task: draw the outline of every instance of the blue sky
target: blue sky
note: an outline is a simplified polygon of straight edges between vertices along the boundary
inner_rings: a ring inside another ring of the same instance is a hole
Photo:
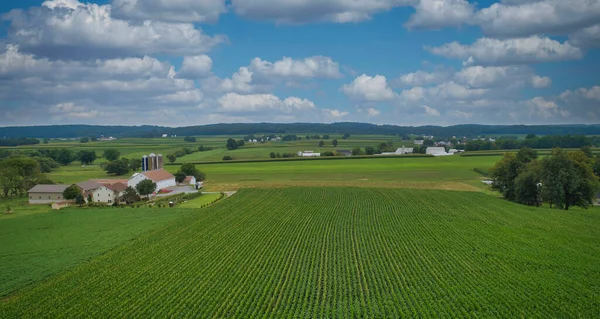
[[[464,0],[299,0],[115,0],[91,2],[72,0],[26,1],[0,3],[2,18],[0,30],[0,126],[72,123],[181,126],[228,122],[326,122],[355,121],[399,125],[517,124],[600,123],[600,0],[514,0],[469,2]]]

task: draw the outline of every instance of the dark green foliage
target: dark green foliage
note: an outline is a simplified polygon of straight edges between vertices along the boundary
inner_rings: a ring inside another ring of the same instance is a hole
[[[191,136],[188,136],[184,138],[184,141],[189,142],[195,142],[197,141],[195,137]]]
[[[88,193],[87,199],[87,203],[89,204],[93,204],[93,197],[91,193],[89,195]]]
[[[241,140],[239,140],[236,142],[237,144],[238,149],[239,147],[243,147],[245,144],[245,142],[242,138]]]
[[[60,149],[57,154],[55,161],[62,165],[67,165],[69,164],[75,160],[75,156],[73,152],[69,149]]]
[[[82,194],[80,193],[76,195],[75,200],[75,204],[76,204],[80,206],[84,205],[86,203],[84,198]]]
[[[234,150],[238,148],[238,144],[237,143],[234,139],[230,138],[229,138],[226,143],[226,148],[229,150]]]
[[[63,198],[67,200],[74,200],[79,195],[81,195],[81,190],[76,185],[72,185],[63,191]]]
[[[227,155],[223,157],[222,160],[224,161],[228,161],[233,159],[231,156]]]
[[[593,158],[592,150],[591,146],[587,145],[585,146],[583,146],[579,149],[589,158]]]
[[[80,140],[81,143],[87,143],[91,140],[87,137],[82,137]]]
[[[129,164],[125,159],[120,159],[122,160],[116,160],[106,164],[105,169],[108,174],[121,175],[123,175],[129,173],[130,169]]]
[[[198,147],[198,151],[201,152],[206,151],[210,151],[214,149],[213,147],[208,147],[201,145]]]
[[[276,158],[276,153],[274,152],[270,152],[269,156],[271,157],[269,158]]]
[[[139,170],[141,168],[142,160],[139,158],[134,158],[129,161],[129,165],[132,170],[135,171]]]
[[[321,156],[335,156],[334,152],[330,151],[325,151],[327,152],[323,152],[322,151]]]
[[[178,158],[174,155],[176,154],[170,154],[166,156],[170,163],[174,163],[177,159]]]
[[[41,172],[44,173],[48,173],[55,169],[59,168],[60,166],[58,163],[51,158],[47,157],[31,157],[35,160],[40,164]]]
[[[157,185],[156,183],[151,180],[147,179],[140,181],[136,186],[136,189],[138,193],[142,196],[147,196],[151,194],[156,191]]]
[[[525,171],[518,175],[515,181],[515,201],[520,204],[532,206],[540,206],[542,203],[542,188],[539,163],[535,162],[536,163],[530,163],[528,168]]]
[[[182,164],[180,168],[180,171],[187,176],[195,176],[195,175],[197,171],[195,165],[191,163],[184,163],[186,164]]]
[[[0,146],[10,146],[31,145],[35,145],[40,143],[41,142],[37,139],[33,138],[0,138]],[[1,132],[1,127],[0,130]]]
[[[183,182],[185,180],[186,176],[186,174],[181,171],[178,171],[178,172],[174,174],[175,178],[175,179],[178,184]]]
[[[113,161],[117,160],[120,156],[120,152],[118,150],[114,149],[105,149],[103,153],[104,158],[109,161]]]
[[[96,160],[97,156],[95,151],[91,150],[82,150],[78,152],[78,158],[82,164],[90,164],[94,162]]]
[[[357,156],[357,155],[361,155],[363,154],[361,149],[360,147],[356,147],[352,149],[352,155]]]
[[[375,148],[370,146],[369,146],[365,148],[365,154],[368,155],[374,155],[376,152]]]
[[[332,140],[332,143],[333,147],[337,147],[338,143],[338,141],[339,140],[336,139]]]
[[[318,145],[319,147],[323,147],[325,145],[324,141],[320,140],[322,141],[319,141]]]
[[[342,137],[343,140],[346,140],[351,137],[350,133],[345,133]]]
[[[121,201],[126,203],[127,204],[131,204],[135,202],[140,201],[140,197],[137,192],[133,187],[129,186],[128,186],[123,193],[123,194],[120,199]]]

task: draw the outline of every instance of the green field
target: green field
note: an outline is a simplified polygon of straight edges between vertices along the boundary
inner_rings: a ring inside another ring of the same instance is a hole
[[[0,305],[0,317],[23,318],[52,317],[160,317],[211,317],[264,318],[301,317],[324,318],[373,317],[386,318],[409,317],[516,317],[533,318],[568,317],[597,318],[600,314],[600,215],[598,209],[563,211],[523,207],[478,192],[352,188],[288,188],[243,190],[222,203],[192,214],[188,214],[96,258],[4,300]],[[22,267],[27,257],[17,253],[13,266]],[[11,245],[3,245],[8,252],[22,251]]]
[[[0,273],[0,296],[59,273],[79,264],[84,263],[101,254],[154,228],[188,213],[188,210],[115,208],[95,209],[68,208],[63,210],[24,216],[18,211],[14,214],[15,218],[0,220],[0,263],[3,269]],[[48,209],[47,205],[29,205],[33,207],[44,207]]]
[[[498,156],[463,157],[457,156],[418,158],[381,158],[318,160],[307,160],[288,162],[283,161],[248,163],[196,164],[197,168],[207,174],[206,191],[227,191],[247,187],[307,186],[311,185],[332,186],[353,186],[427,188],[459,190],[482,190],[486,186],[480,182],[481,176],[472,169],[476,168],[489,169],[502,157]],[[90,179],[111,178],[97,165],[82,166],[71,164],[46,175],[56,183],[74,183]],[[166,169],[173,173],[179,169],[179,165],[166,165]],[[118,178],[127,178],[131,175],[126,175]]]

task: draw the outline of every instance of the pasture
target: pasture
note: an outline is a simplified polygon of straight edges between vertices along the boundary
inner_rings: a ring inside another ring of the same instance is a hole
[[[326,318],[373,317],[386,318],[409,317],[571,317],[594,318],[600,316],[600,239],[600,215],[598,209],[562,211],[524,207],[477,192],[367,188],[300,188],[279,189],[245,189],[221,203],[174,219],[91,260],[3,300],[0,304],[0,317],[25,318],[50,317],[193,317],[264,318],[299,317]],[[13,267],[21,267],[27,259],[14,244],[3,245],[3,256],[14,256]],[[42,233],[37,224],[23,223],[21,233]],[[47,257],[59,258],[70,251],[53,250]],[[30,217],[51,216],[43,214]]]

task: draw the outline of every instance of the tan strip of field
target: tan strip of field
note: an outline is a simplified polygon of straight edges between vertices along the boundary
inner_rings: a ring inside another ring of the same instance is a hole
[[[379,181],[375,182],[365,181],[283,181],[257,182],[248,182],[238,183],[221,183],[213,184],[207,183],[206,191],[217,191],[215,192],[237,190],[241,188],[280,188],[302,186],[311,187],[358,187],[381,188],[398,188],[421,189],[452,190],[463,191],[481,192],[482,190],[476,187],[464,183],[448,181],[440,182],[383,182]]]

